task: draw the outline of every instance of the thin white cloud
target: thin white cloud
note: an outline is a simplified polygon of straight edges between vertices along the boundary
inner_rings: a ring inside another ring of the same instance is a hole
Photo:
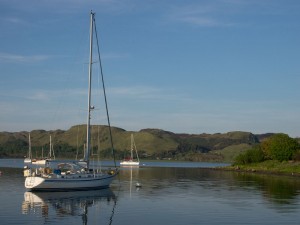
[[[246,0],[216,0],[214,1],[204,1],[198,2],[196,1],[191,3],[185,2],[184,4],[180,5],[171,6],[168,15],[169,21],[181,22],[197,26],[206,27],[219,27],[238,26],[242,23],[241,16],[254,13],[258,15],[261,14],[268,14],[276,12],[277,14],[284,9],[278,7],[278,1],[268,1],[254,0],[250,1]]]
[[[103,54],[103,58],[108,59],[120,59],[129,58],[130,56],[130,54],[126,53],[105,53],[107,54]]]
[[[223,7],[218,4],[212,3],[195,3],[191,4],[187,4],[180,6],[173,7],[169,14],[169,20],[174,21],[186,23],[198,26],[209,27],[224,26],[233,25],[233,22],[229,20],[226,16],[227,12]]]
[[[209,18],[193,16],[186,16],[179,19],[183,22],[187,22],[188,23],[197,25],[207,27],[219,26],[221,25],[217,20]],[[226,24],[221,24],[224,25]]]
[[[255,133],[278,132],[286,132],[297,137],[298,131],[295,127],[299,127],[299,123],[295,123],[299,117],[297,112],[292,113],[284,109],[277,111],[272,109],[278,108],[275,101],[273,106],[270,102],[265,108],[255,109],[252,110],[252,104],[248,102],[243,104],[227,101],[212,108],[212,102],[202,102],[195,100],[195,104],[191,105],[179,100],[178,104],[183,108],[177,111],[176,106],[171,104],[168,111],[164,111],[159,108],[155,108],[155,111],[146,111],[131,109],[134,113],[132,113],[128,107],[126,110],[118,111],[118,115],[113,115],[114,120],[113,121],[124,129],[135,130],[146,128],[159,128],[173,132],[200,133],[213,133],[233,131],[237,130],[248,131]],[[290,129],[289,131],[285,131],[281,124],[286,124]],[[263,102],[258,102],[259,104],[263,104]],[[230,110],[229,108],[233,108],[235,110]],[[230,107],[227,106],[229,103]]]
[[[139,130],[145,128],[159,128],[175,132],[198,133],[204,132],[209,133],[224,132],[236,130],[242,130],[257,133],[284,131],[281,124],[285,124],[294,129],[289,131],[291,135],[297,136],[297,128],[299,124],[295,124],[299,116],[298,109],[291,113],[285,106],[286,102],[274,101],[267,101],[254,99],[248,102],[219,99],[202,100],[194,96],[190,96],[167,89],[160,89],[155,87],[143,86],[134,86],[130,87],[124,87],[112,88],[108,90],[109,102],[114,102],[123,98],[130,98],[134,101],[140,99],[145,100],[143,104],[135,104],[129,101],[130,107],[117,106],[113,104],[110,113],[112,125],[131,130]],[[84,108],[86,89],[77,89],[66,92],[65,90],[39,90],[26,92],[13,93],[20,97],[22,93],[26,101],[20,101],[9,97],[10,101],[1,101],[0,106],[3,110],[0,113],[0,122],[2,125],[1,129],[8,130],[22,129],[27,130],[38,128],[45,129],[67,129],[71,126],[82,122],[82,118],[85,118],[85,112]],[[155,104],[148,104],[150,100],[155,100]],[[80,101],[78,104],[79,97],[83,97]],[[4,100],[6,96],[1,95]],[[25,121],[34,121],[29,123]],[[66,99],[71,101],[64,101]]]
[[[20,11],[27,13],[33,13],[39,11],[43,11],[43,13],[67,14],[71,14],[80,12],[81,13],[85,11],[94,10],[99,13],[102,12],[106,12],[119,13],[131,11],[135,4],[135,2],[130,0],[96,0],[98,1],[90,0],[63,0],[65,1],[57,0],[46,1],[36,0],[29,0],[25,1],[13,0],[0,0],[3,1],[8,5],[15,10]]]
[[[27,24],[23,19],[16,17],[8,17],[4,18],[4,20],[6,23],[19,24]]]
[[[161,92],[159,89],[151,87],[143,86],[134,86],[130,87],[118,87],[109,89],[111,93],[115,95],[119,95],[123,97],[127,97],[144,98],[152,98],[155,96],[161,96]]]
[[[114,99],[126,99],[126,101],[133,102],[139,101],[140,102],[145,102],[150,101],[155,102],[155,105],[166,105],[167,101],[169,105],[173,103],[180,108],[179,103],[183,102],[186,104],[191,104],[191,102],[194,102],[191,98],[184,93],[178,92],[178,90],[170,88],[161,88],[150,86],[145,86],[139,85],[141,86],[132,86],[120,87],[109,88],[107,91],[108,95]]]
[[[32,100],[36,100],[43,101],[49,100],[49,95],[48,95],[44,92],[37,92],[32,95],[30,95],[29,94],[28,99]]]
[[[0,53],[0,63],[33,63],[37,62],[44,61],[50,58],[50,56],[44,55],[24,55],[16,54],[4,53]]]
[[[70,89],[72,90],[58,89],[49,90],[45,89],[39,89],[29,88],[31,89],[23,90],[25,89],[11,90],[9,93],[5,91],[0,91],[0,97],[6,100],[9,99],[14,99],[14,100],[23,102],[26,101],[37,101],[42,102],[57,101],[68,98],[73,101],[75,99],[87,95],[86,90],[82,89]]]

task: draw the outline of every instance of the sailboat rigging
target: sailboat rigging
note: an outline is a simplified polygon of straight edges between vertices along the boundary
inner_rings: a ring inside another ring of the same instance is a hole
[[[121,166],[139,166],[139,158],[136,146],[134,140],[133,134],[131,134],[131,144],[130,157],[125,159],[122,161],[120,163]],[[136,158],[135,160],[134,158],[134,153],[133,153],[135,150]]]
[[[55,155],[53,147],[52,138],[50,134],[49,152],[48,157],[43,158],[43,148],[42,151],[42,157],[32,161],[32,164],[43,166],[45,166],[49,163],[51,162],[49,161],[55,160]]]
[[[29,139],[29,144],[28,155],[24,160],[25,165],[27,163],[31,163],[32,161],[32,154],[31,143],[31,139],[30,132],[28,137]]]
[[[103,188],[107,188],[111,183],[118,172],[115,161],[114,160],[115,169],[108,169],[106,172],[99,169],[93,169],[90,167],[91,133],[91,126],[90,122],[91,118],[91,112],[94,108],[91,104],[91,91],[92,87],[91,83],[92,79],[93,45],[93,41],[94,31],[97,42],[102,80],[107,116],[110,134],[111,135],[110,123],[108,114],[108,110],[105,90],[99,47],[96,27],[95,22],[95,13],[91,12],[90,15],[90,43],[89,50],[90,48],[88,78],[89,76],[88,85],[88,95],[87,132],[86,136],[87,140],[83,159],[75,162],[63,162],[56,165],[56,168],[28,168],[23,172],[26,177],[25,182],[25,187],[29,190],[33,191],[38,190],[45,190],[49,191],[58,190],[86,190]],[[112,135],[110,138],[113,152],[114,151],[112,139]]]

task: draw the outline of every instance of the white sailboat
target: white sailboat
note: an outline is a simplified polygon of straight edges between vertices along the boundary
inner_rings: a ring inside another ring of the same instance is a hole
[[[125,159],[122,161],[120,163],[121,166],[139,166],[139,158],[136,146],[134,140],[133,134],[131,134],[131,146],[130,157]],[[134,153],[133,153],[135,150],[136,158],[135,160],[134,158]]]
[[[49,153],[48,157],[43,158],[43,154],[42,152],[42,157],[32,161],[32,164],[36,165],[45,166],[50,162],[50,161],[55,160],[55,156],[53,147],[51,135],[50,136],[50,142],[49,149]],[[43,153],[43,150],[42,151]]]
[[[91,88],[92,68],[93,56],[92,52],[93,40],[93,32],[96,32],[95,19],[95,14],[91,11],[90,18],[90,45],[89,68],[89,73],[88,104],[87,127],[87,142],[85,150],[84,159],[76,162],[65,162],[57,164],[55,168],[46,167],[42,168],[28,168],[24,170],[24,176],[26,176],[25,183],[25,187],[30,191],[50,191],[63,190],[67,191],[74,190],[87,190],[103,188],[107,188],[118,173],[118,170],[115,163],[115,169],[108,169],[107,171],[103,171],[100,169],[91,169],[89,160],[90,154],[91,128],[90,124],[91,112],[93,108],[91,105]],[[103,82],[103,88],[105,100],[106,103],[106,99],[105,90]],[[107,117],[110,128],[109,116],[107,112]],[[106,108],[107,110],[107,103]],[[111,142],[112,144],[112,137]]]

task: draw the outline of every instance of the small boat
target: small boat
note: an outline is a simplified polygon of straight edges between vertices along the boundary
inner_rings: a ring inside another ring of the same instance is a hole
[[[57,163],[52,169],[52,167],[30,168],[26,166],[24,172],[24,176],[26,176],[25,182],[25,186],[28,191],[60,191],[83,190],[88,190],[105,188],[109,187],[114,178],[119,173],[115,162],[115,168],[103,171],[102,169],[95,169],[90,166],[91,138],[91,124],[90,126],[91,115],[94,108],[91,104],[91,90],[92,70],[93,56],[92,52],[93,42],[93,34],[94,30],[97,38],[95,19],[95,13],[91,12],[90,17],[90,49],[88,78],[88,87],[87,130],[87,134],[86,138],[87,142],[83,159],[78,161]],[[106,114],[107,115],[108,125],[110,130],[110,124],[108,114],[108,110]],[[105,101],[106,103],[106,96],[104,86],[102,82]],[[103,83],[103,77],[101,63],[100,64],[101,74]],[[111,138],[111,144],[113,149],[112,136]],[[106,111],[107,109],[107,103],[106,105]],[[98,39],[96,43],[98,44]]]
[[[130,157],[125,159],[122,161],[120,163],[121,166],[139,166],[139,158],[136,146],[134,140],[133,134],[131,134],[131,146]],[[133,151],[135,151],[136,157],[136,159],[134,159],[133,154],[134,156]]]

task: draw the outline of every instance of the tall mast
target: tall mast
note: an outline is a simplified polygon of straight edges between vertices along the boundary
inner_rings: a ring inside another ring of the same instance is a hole
[[[90,19],[90,48],[89,65],[89,69],[88,73],[89,77],[88,92],[88,106],[87,125],[87,140],[86,149],[84,157],[84,162],[85,160],[87,164],[87,168],[89,168],[89,163],[90,145],[90,116],[92,108],[91,105],[91,88],[92,70],[92,54],[93,36],[93,24],[94,14],[91,10]]]

